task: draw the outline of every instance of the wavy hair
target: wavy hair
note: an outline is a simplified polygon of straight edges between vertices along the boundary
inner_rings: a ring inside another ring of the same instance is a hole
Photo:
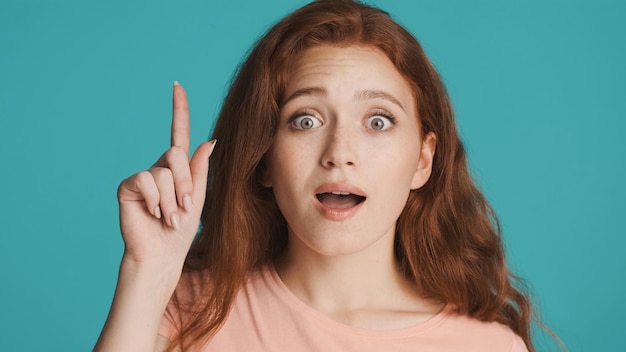
[[[323,44],[343,46],[360,45],[373,47],[386,55],[412,87],[423,135],[432,132],[436,135],[436,149],[431,177],[421,189],[411,191],[406,205],[397,222],[395,252],[398,264],[408,279],[414,282],[423,296],[454,306],[458,312],[483,321],[496,321],[507,326],[523,339],[530,351],[534,351],[530,329],[532,308],[529,299],[515,284],[518,280],[507,270],[499,225],[491,207],[475,185],[468,170],[465,151],[457,131],[452,107],[441,79],[416,39],[384,11],[352,0],[319,0],[298,9],[273,26],[256,44],[236,73],[222,107],[213,135],[220,143],[212,157],[201,231],[188,254],[185,271],[205,270],[211,281],[202,287],[205,299],[193,302],[191,307],[183,307],[175,293],[173,301],[180,311],[193,312],[179,327],[179,333],[170,346],[170,351],[177,347],[185,350],[206,343],[225,321],[237,292],[251,271],[273,260],[283,252],[287,241],[286,223],[278,208],[271,189],[262,186],[258,178],[265,168],[264,156],[272,145],[289,66],[298,55],[308,48]]]

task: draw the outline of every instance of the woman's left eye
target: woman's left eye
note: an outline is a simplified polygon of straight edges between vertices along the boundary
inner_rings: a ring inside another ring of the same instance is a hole
[[[382,131],[387,130],[392,127],[394,123],[394,119],[391,117],[386,116],[382,115],[374,115],[370,117],[369,117],[366,122],[366,126],[376,131]]]

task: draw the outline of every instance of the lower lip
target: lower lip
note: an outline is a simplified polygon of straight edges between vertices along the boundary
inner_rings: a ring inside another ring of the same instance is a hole
[[[344,221],[354,216],[359,209],[365,201],[363,201],[355,206],[350,208],[340,208],[342,209],[335,208],[331,208],[324,205],[315,197],[314,197],[317,210],[327,219],[333,221]]]

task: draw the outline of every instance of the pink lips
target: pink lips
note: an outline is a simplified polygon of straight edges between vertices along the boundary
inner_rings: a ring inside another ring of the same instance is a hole
[[[332,221],[339,221],[346,220],[355,214],[366,199],[365,193],[357,187],[343,183],[329,183],[318,187],[315,191],[315,203],[317,208],[323,216]]]

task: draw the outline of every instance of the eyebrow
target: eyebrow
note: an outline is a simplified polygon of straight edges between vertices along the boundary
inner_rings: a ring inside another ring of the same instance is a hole
[[[384,91],[378,90],[362,90],[355,93],[354,97],[356,100],[377,99],[381,99],[386,100],[398,106],[403,110],[406,110],[400,102],[400,101],[390,94]],[[302,96],[312,95],[317,96],[327,96],[327,92],[324,88],[320,87],[308,87],[306,88],[298,89],[288,97],[284,99],[281,105],[284,106],[290,101]]]
[[[319,87],[308,87],[306,88],[298,89],[288,97],[284,99],[281,105],[282,106],[286,105],[288,102],[302,96],[312,95],[325,96],[327,95],[327,91],[323,88]]]
[[[384,91],[378,90],[363,90],[355,93],[355,97],[357,100],[370,99],[381,99],[386,100],[396,105],[405,111],[403,105],[395,97],[388,93]]]

